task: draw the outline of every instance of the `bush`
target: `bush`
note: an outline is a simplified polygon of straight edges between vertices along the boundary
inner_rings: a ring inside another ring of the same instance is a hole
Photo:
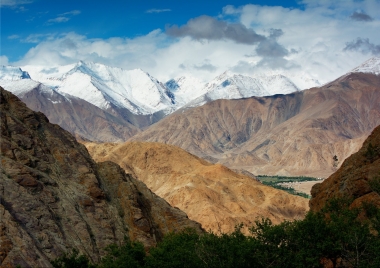
[[[247,236],[241,232],[242,225],[238,225],[233,233],[217,235],[213,233],[198,234],[195,230],[189,229],[176,234],[172,233],[167,236],[146,254],[142,244],[127,241],[121,246],[112,245],[107,248],[108,254],[99,262],[98,267],[253,267],[322,267],[326,265],[333,267],[380,267],[380,209],[371,204],[364,204],[361,208],[349,209],[350,199],[333,199],[321,212],[309,212],[304,219],[291,222],[287,221],[275,226],[268,218],[257,222],[249,229],[251,235]],[[88,260],[74,251],[72,255],[62,257],[53,263],[54,267],[92,267]]]

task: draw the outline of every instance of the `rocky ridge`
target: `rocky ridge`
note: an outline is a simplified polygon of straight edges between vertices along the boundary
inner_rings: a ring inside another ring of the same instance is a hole
[[[126,174],[118,165],[111,162],[95,163],[83,145],[79,144],[73,136],[57,125],[51,124],[43,113],[32,111],[14,95],[0,88],[1,131],[0,228],[0,262],[2,267],[51,267],[50,261],[73,248],[77,249],[95,263],[104,253],[104,247],[112,243],[121,243],[125,236],[143,242],[145,246],[154,246],[167,232],[178,231],[190,226],[201,232],[200,224],[188,219],[186,214],[178,209],[171,207],[167,202],[150,191],[145,185],[130,174]]]
[[[351,206],[355,207],[365,203],[370,203],[380,207],[380,126],[378,126],[365,141],[359,151],[347,158],[339,169],[326,180],[313,186],[311,193],[312,197],[310,201],[310,209],[314,211],[319,211],[327,202],[333,198],[338,198],[347,197],[353,200]]]

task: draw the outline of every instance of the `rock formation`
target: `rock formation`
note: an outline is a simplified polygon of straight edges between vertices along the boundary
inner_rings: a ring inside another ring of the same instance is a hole
[[[379,207],[380,207],[380,126],[378,126],[366,140],[360,150],[346,159],[340,168],[326,180],[313,186],[311,193],[313,198],[310,201],[310,209],[314,211],[318,211],[325,205],[327,201],[333,198],[346,197],[353,199],[351,206],[358,206],[363,203],[371,203]]]
[[[201,232],[200,225],[188,219],[185,213],[169,205],[166,201],[152,193],[144,184],[123,171],[118,165],[110,162],[96,164],[90,156],[84,146],[78,143],[73,136],[57,125],[49,123],[45,115],[39,112],[33,112],[15,96],[0,87],[1,126],[0,205],[0,263],[2,267],[52,267],[49,262],[74,247],[95,262],[104,254],[104,247],[112,243],[121,243],[125,236],[142,242],[147,246],[152,246],[168,232],[181,230],[189,226]]]
[[[210,159],[234,169],[245,169],[254,174],[307,175],[326,177],[337,170],[332,156],[338,155],[338,167],[345,158],[357,151],[364,140],[380,122],[380,77],[373,74],[351,73],[324,86],[290,94],[265,97],[257,97],[235,100],[217,100],[199,107],[186,110],[180,110],[169,116],[142,132],[132,137],[129,141],[146,141],[166,143],[178,146],[200,157]]]
[[[125,169],[127,174],[131,174],[145,183],[151,190],[174,206],[179,208],[187,213],[190,219],[200,222],[205,229],[215,232],[231,232],[237,224],[242,223],[248,226],[252,226],[255,220],[268,217],[275,223],[290,220],[303,218],[308,208],[308,200],[298,196],[291,195],[283,191],[263,185],[254,178],[236,173],[226,167],[219,164],[214,165],[187,152],[175,146],[157,143],[141,142],[129,142],[121,144],[101,144],[87,143],[86,145],[93,158],[97,161],[113,161]]]

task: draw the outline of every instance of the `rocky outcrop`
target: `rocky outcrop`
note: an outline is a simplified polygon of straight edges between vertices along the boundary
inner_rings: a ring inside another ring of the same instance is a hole
[[[102,144],[86,143],[88,150],[96,161],[112,161],[119,164],[128,174],[132,174],[147,185],[151,190],[174,206],[186,212],[189,218],[201,223],[203,227],[216,233],[223,232],[232,232],[237,224],[243,223],[247,226],[252,226],[255,220],[259,220],[263,217],[270,218],[275,224],[287,220],[302,219],[308,210],[308,200],[262,184],[252,177],[236,173],[226,167],[219,164],[212,164],[189,153],[175,146],[148,142],[129,142],[121,144]]]
[[[199,107],[178,111],[131,138],[130,141],[145,141],[166,143],[178,146],[202,158],[214,159],[219,163],[234,169],[245,169],[254,174],[308,175],[320,177],[327,177],[337,170],[333,158],[335,154],[338,158],[338,166],[350,155],[358,150],[364,140],[380,122],[380,77],[372,74],[352,73],[320,88],[314,88],[300,92],[284,95],[278,95],[260,98],[256,97],[236,100],[217,100]]]
[[[50,261],[73,248],[77,249],[95,263],[105,253],[103,248],[109,244],[122,242],[125,236],[141,241],[147,246],[152,246],[168,232],[180,230],[187,227],[191,227],[201,231],[200,225],[188,219],[185,213],[169,205],[166,201],[152,193],[144,184],[127,174],[116,164],[109,162],[96,164],[90,156],[84,146],[78,143],[74,137],[57,125],[51,124],[43,113],[32,111],[14,95],[0,88],[1,125],[0,212],[0,262],[2,267],[50,267]]]
[[[356,153],[347,158],[339,169],[327,179],[321,183],[314,185],[311,192],[312,196],[310,203],[310,209],[314,211],[319,211],[327,202],[333,198],[347,197],[353,200],[351,206],[356,207],[365,202],[373,204],[380,207],[380,127],[379,125],[365,141],[361,149]]]

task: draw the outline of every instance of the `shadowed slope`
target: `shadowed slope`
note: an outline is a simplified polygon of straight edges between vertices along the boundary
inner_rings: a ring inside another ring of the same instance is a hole
[[[104,248],[111,243],[121,243],[125,236],[142,242],[147,246],[153,246],[167,233],[191,227],[201,232],[200,225],[188,219],[185,213],[170,206],[166,201],[154,194],[141,182],[126,174],[117,164],[110,162],[96,164],[84,146],[78,143],[73,136],[57,125],[51,124],[43,113],[30,111],[16,96],[0,88],[1,128],[0,203],[0,263],[2,267],[51,267],[50,261],[73,248],[77,249],[95,262],[105,254]]]
[[[312,193],[312,198],[310,201],[310,208],[315,211],[320,210],[327,202],[329,200],[336,198],[346,197],[354,199],[351,205],[356,207],[362,203],[369,203],[380,207],[380,126],[378,126],[366,140],[360,150],[346,159],[340,168],[326,180],[313,186],[311,193]]]

